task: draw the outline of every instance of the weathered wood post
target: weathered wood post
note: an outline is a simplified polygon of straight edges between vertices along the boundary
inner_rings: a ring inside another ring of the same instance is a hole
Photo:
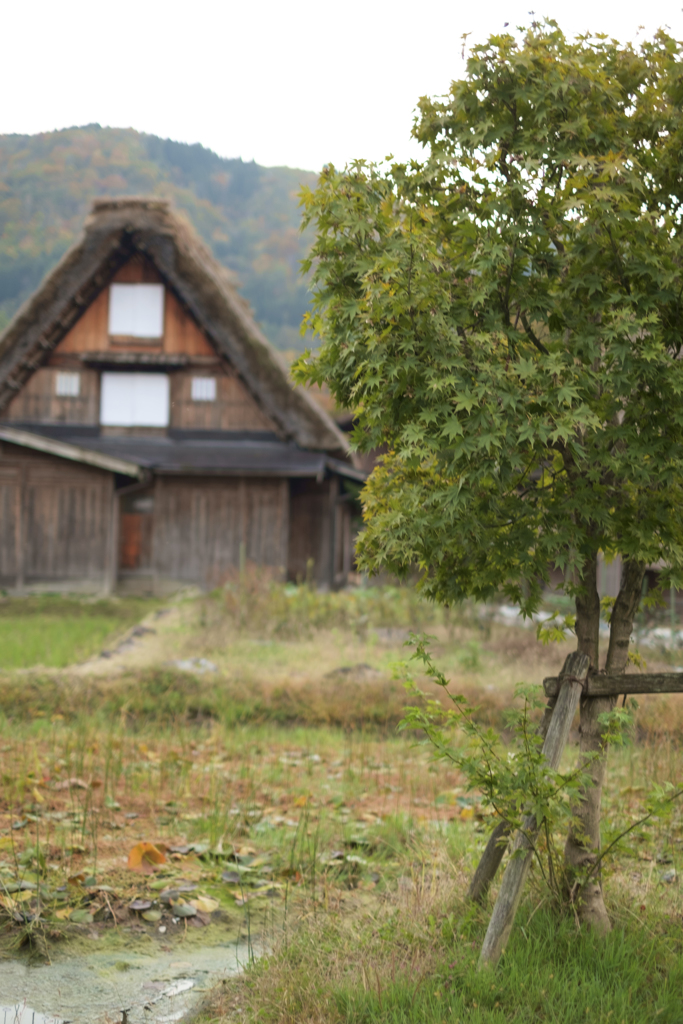
[[[471,882],[467,895],[467,899],[472,902],[483,903],[504,856],[511,829],[508,820],[502,819],[493,829]]]
[[[502,820],[493,829],[471,882],[467,897],[468,901],[475,902],[482,904],[494,879],[507,848],[507,842],[511,829],[509,822]],[[545,740],[556,700],[554,692],[549,700],[536,733]]]
[[[531,861],[533,851],[532,842],[539,829],[534,814],[525,818],[524,827],[515,838],[501,884],[500,891],[489,924],[479,959],[479,969],[496,965],[506,946],[514,921]],[[550,768],[558,767],[590,668],[590,658],[586,655],[575,652],[567,657],[560,678],[560,686],[543,747],[543,752]]]

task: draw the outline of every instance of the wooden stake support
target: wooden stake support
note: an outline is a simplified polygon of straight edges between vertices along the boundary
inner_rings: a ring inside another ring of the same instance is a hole
[[[550,767],[557,770],[581,696],[602,697],[630,694],[683,692],[683,673],[635,674],[612,676],[590,670],[590,658],[575,651],[567,657],[561,675],[543,680],[544,693],[550,700],[538,733],[545,736],[543,752]],[[479,968],[496,965],[506,946],[520,901],[533,852],[533,841],[539,829],[534,815],[525,817],[523,829],[515,836],[497,900],[489,924],[479,959]],[[509,833],[509,823],[501,820],[493,831],[470,886],[469,898],[481,902],[494,878],[505,852],[505,840]]]
[[[597,697],[618,696],[624,694],[670,693],[683,693],[683,673],[631,674],[612,676],[591,671],[588,675],[584,695],[588,697]],[[543,682],[544,691],[547,697],[555,697],[560,689],[562,676],[545,678]]]
[[[483,904],[506,851],[511,830],[509,822],[505,820],[501,820],[492,831],[469,888],[467,900]],[[549,700],[538,728],[535,733],[545,741],[556,701],[554,694]]]
[[[513,842],[510,856],[503,877],[500,890],[489,924],[480,955],[479,968],[496,965],[506,946],[514,921],[531,861],[533,850],[532,844],[539,827],[534,814],[525,817],[523,829],[519,831]],[[550,768],[557,769],[564,749],[590,666],[590,660],[587,655],[574,652],[568,656],[559,679],[559,690],[543,747],[543,752]]]

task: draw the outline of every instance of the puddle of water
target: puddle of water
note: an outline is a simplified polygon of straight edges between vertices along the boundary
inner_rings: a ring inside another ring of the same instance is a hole
[[[211,986],[222,979],[237,973],[248,960],[248,946],[231,944],[197,949],[176,949],[165,954],[151,956],[124,952],[94,953],[74,958],[63,957],[43,966],[29,966],[23,961],[0,961],[0,1024],[123,1024],[173,1024],[197,1005]]]
[[[0,1006],[0,1024],[64,1024],[66,1023],[54,1017],[48,1017],[31,1009],[32,1008],[16,1003],[14,1007]]]

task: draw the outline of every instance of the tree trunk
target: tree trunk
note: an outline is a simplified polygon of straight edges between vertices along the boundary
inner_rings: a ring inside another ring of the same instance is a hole
[[[576,622],[577,650],[590,658],[593,667],[596,671],[599,666],[599,636],[600,614],[600,600],[597,587],[597,556],[593,556],[585,565],[583,577],[584,593],[576,596]]]
[[[580,760],[583,764],[593,753],[598,755],[589,763],[590,784],[582,790],[580,801],[573,809],[578,827],[570,830],[565,849],[565,863],[570,887],[578,887],[575,895],[580,920],[602,935],[612,928],[604,902],[599,872],[581,886],[581,876],[596,862],[600,847],[600,820],[602,789],[606,770],[607,749],[603,737],[603,731],[598,720],[600,715],[613,709],[616,699],[612,697],[582,699],[580,714]],[[606,671],[610,674],[622,674],[627,666],[629,642],[641,592],[645,566],[634,562],[624,562],[621,586],[612,613]],[[576,628],[579,650],[590,654],[597,669],[600,606],[597,588],[597,559],[584,581],[588,593],[577,599],[577,621]]]

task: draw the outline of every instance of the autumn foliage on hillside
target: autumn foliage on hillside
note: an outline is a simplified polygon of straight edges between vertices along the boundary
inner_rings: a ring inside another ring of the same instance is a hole
[[[168,198],[186,215],[219,260],[238,274],[244,293],[270,340],[281,349],[299,348],[299,324],[308,304],[308,287],[299,274],[299,261],[305,256],[310,240],[299,232],[298,190],[302,184],[313,184],[313,173],[286,168],[266,168],[237,159],[225,159],[198,144],[187,145],[126,129],[110,129],[93,125],[30,136],[0,135],[0,325],[1,329],[77,236],[94,197],[105,195],[156,195]]]

